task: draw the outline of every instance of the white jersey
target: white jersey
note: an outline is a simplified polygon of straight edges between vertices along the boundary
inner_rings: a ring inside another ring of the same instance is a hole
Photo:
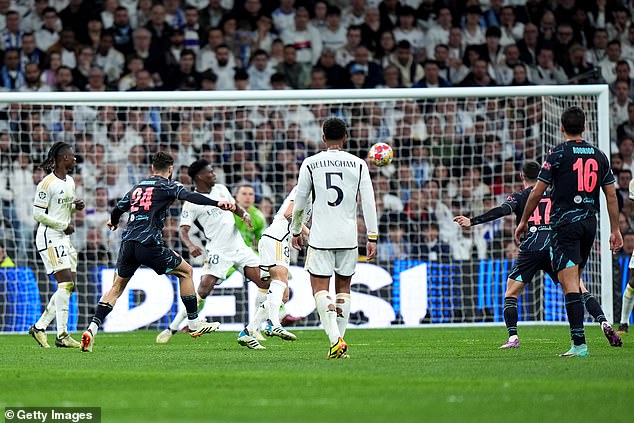
[[[357,198],[360,193],[363,212],[368,238],[376,240],[378,230],[374,194],[367,164],[361,159],[347,152],[338,150],[327,150],[305,159],[300,169],[292,223],[291,227],[294,234],[301,232],[302,215],[312,192],[312,224],[308,244],[315,249],[357,249]]]
[[[289,206],[294,202],[297,190],[297,186],[296,185],[285,199],[275,215],[270,226],[265,229],[262,236],[266,236],[282,242],[290,233],[290,218],[285,217],[285,213]],[[302,222],[307,222],[310,218],[312,210],[309,203],[305,209]]]
[[[218,207],[199,205],[188,202],[184,202],[182,209],[180,221],[180,226],[195,226],[203,232],[207,241],[206,247],[222,251],[227,250],[233,250],[244,245],[244,241],[235,225],[235,221],[232,212],[223,210]],[[217,201],[228,201],[235,204],[235,201],[226,186],[219,184],[215,184],[210,193],[200,193],[203,195]]]
[[[73,178],[68,174],[64,181],[52,173],[47,176],[38,184],[33,204],[34,208],[34,216],[39,223],[37,234],[38,238],[47,237],[66,237],[67,235],[63,232],[71,222],[71,217],[74,209],[75,193],[75,184]]]

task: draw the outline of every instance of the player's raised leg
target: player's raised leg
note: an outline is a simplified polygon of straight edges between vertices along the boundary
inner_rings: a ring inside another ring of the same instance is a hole
[[[622,334],[628,332],[630,315],[634,306],[634,271],[630,270],[630,279],[627,285],[623,294],[621,315],[619,327],[617,333]],[[634,260],[631,260],[630,263],[634,264]]]
[[[212,292],[218,280],[218,278],[210,274],[205,274],[201,277],[201,281],[196,292],[197,308],[197,312],[200,313],[204,307],[207,298]],[[156,339],[156,343],[161,344],[168,343],[172,336],[177,333],[183,323],[188,317],[188,313],[186,309],[181,309],[170,324],[168,328],[161,332]],[[211,322],[210,324],[214,328],[212,332],[217,330],[220,326],[220,322]]]
[[[517,327],[518,317],[518,298],[523,292],[526,284],[510,278],[507,281],[507,286],[504,301],[504,318],[509,337],[506,343],[505,343],[498,348],[502,349],[519,348],[520,344]]]
[[[620,337],[609,323],[605,315],[601,306],[597,300],[587,289],[582,280],[580,285],[582,296],[582,300],[585,308],[589,313],[600,325],[603,332],[611,346],[616,347],[622,347],[622,341]]]
[[[92,318],[88,328],[83,332],[81,340],[81,352],[92,352],[95,337],[99,329],[103,324],[107,316],[112,310],[117,300],[121,296],[131,277],[120,277],[118,269],[115,273],[113,284],[110,290],[104,294],[98,303],[95,313]]]

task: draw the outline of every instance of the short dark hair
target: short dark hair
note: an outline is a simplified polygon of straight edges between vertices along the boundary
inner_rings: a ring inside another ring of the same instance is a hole
[[[344,121],[338,118],[329,118],[324,122],[323,127],[323,133],[327,141],[338,141],[342,139],[346,136],[347,132],[346,125]]]
[[[162,172],[168,170],[169,166],[173,166],[174,160],[172,156],[165,152],[159,151],[151,157],[151,164],[155,171]]]
[[[193,181],[200,171],[210,165],[210,162],[204,159],[200,159],[195,161],[189,166],[187,174],[192,180]]]
[[[561,116],[561,123],[565,132],[570,135],[579,135],[583,133],[585,126],[585,114],[581,108],[576,106],[572,106],[565,110]]]
[[[540,171],[541,167],[538,162],[534,161],[528,161],[526,162],[525,162],[522,168],[522,173],[526,179],[531,180],[536,180]]]

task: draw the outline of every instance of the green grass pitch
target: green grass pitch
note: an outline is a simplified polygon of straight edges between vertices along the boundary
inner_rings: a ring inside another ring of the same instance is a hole
[[[350,330],[345,338],[350,345],[350,360],[325,360],[328,342],[323,331],[297,331],[298,341],[289,344],[277,338],[267,340],[265,351],[251,351],[237,345],[234,332],[214,333],[194,340],[180,333],[167,345],[153,344],[157,332],[148,331],[120,334],[98,334],[93,354],[81,353],[77,350],[40,349],[28,335],[0,335],[0,408],[7,406],[100,406],[103,422],[248,422],[432,422],[631,422],[631,397],[634,390],[634,337],[625,335],[623,348],[610,348],[597,325],[586,327],[591,357],[567,359],[557,357],[568,347],[568,332],[565,326],[524,326],[520,324],[521,350],[497,350],[505,338],[505,328],[499,327]],[[53,344],[54,335],[49,334],[49,343]]]

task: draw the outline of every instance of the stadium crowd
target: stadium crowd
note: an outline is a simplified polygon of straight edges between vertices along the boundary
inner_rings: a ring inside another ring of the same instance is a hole
[[[608,82],[610,89],[612,160],[623,202],[621,221],[624,234],[630,232],[634,214],[627,192],[634,165],[634,33],[632,2],[561,0],[334,0],[265,2],[260,0],[104,0],[0,0],[0,85],[4,91],[39,91],[259,90],[523,85]],[[503,201],[505,195],[520,188],[519,169],[524,159],[542,159],[541,128],[544,110],[537,100],[513,99],[406,101],[284,106],[172,108],[168,107],[4,106],[0,113],[0,197],[2,204],[0,243],[9,261],[0,254],[0,263],[22,263],[33,243],[32,196],[43,174],[38,165],[52,142],[62,140],[74,145],[79,163],[74,175],[79,197],[87,200],[87,210],[76,214],[74,242],[84,263],[111,265],[116,256],[117,240],[103,226],[115,201],[148,171],[148,154],[165,148],[176,157],[178,179],[188,186],[187,165],[201,156],[214,163],[218,179],[234,192],[242,185],[251,185],[253,193],[239,196],[244,206],[256,205],[268,221],[296,179],[301,159],[320,148],[320,121],[335,113],[350,124],[349,149],[361,157],[376,140],[390,142],[398,158],[393,166],[375,170],[374,181],[381,224],[379,262],[387,265],[397,258],[440,261],[514,257],[517,249],[511,238],[514,221],[510,218],[461,232],[451,219],[458,214],[475,215]],[[179,249],[177,208],[165,227],[165,240]]]

